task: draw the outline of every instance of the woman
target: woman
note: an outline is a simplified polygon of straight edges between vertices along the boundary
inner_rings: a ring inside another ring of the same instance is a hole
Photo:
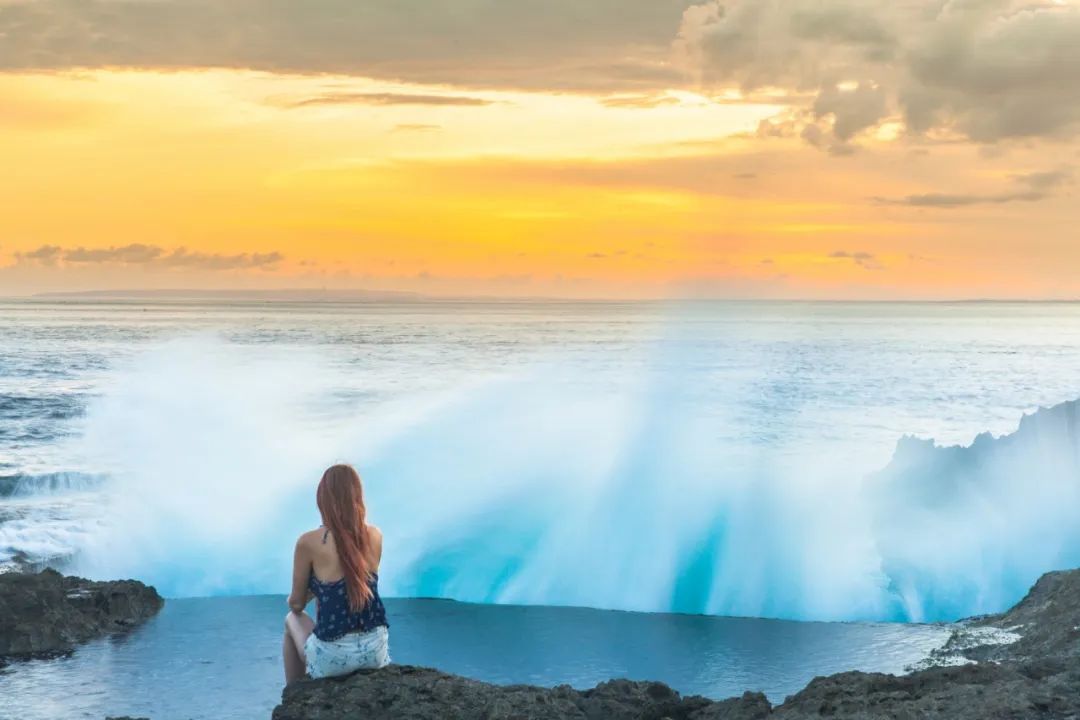
[[[299,536],[295,550],[292,590],[288,600],[290,612],[287,616],[283,652],[287,684],[301,677],[305,672],[314,678],[346,674],[359,669],[383,667],[390,662],[388,651],[388,621],[377,588],[377,575],[382,553],[382,533],[375,527],[366,523],[361,481],[355,469],[346,465],[335,465],[326,470],[318,487],[316,498],[324,526]],[[318,602],[315,622],[303,611],[312,597]]]

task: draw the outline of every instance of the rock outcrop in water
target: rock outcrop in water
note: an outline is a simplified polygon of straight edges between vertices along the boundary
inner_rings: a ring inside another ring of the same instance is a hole
[[[50,568],[37,573],[0,573],[0,664],[7,660],[56,655],[72,651],[77,644],[106,633],[131,627],[152,616],[160,610],[164,602],[155,589],[133,580],[96,582],[74,577],[66,577]]]
[[[935,718],[946,720],[1022,719],[1073,720],[1080,718],[1080,570],[1045,574],[1020,603],[1006,613],[959,622],[948,643],[916,671],[904,676],[851,672],[815,679],[804,689],[774,708],[763,695],[754,693],[718,702],[696,697],[683,697],[663,684],[617,680],[583,692],[564,687],[551,689],[523,686],[500,687],[420,668],[396,666],[335,679],[299,681],[286,688],[272,720],[341,720],[360,716],[368,720],[541,720],[800,720],[825,717],[841,720],[881,720]]]

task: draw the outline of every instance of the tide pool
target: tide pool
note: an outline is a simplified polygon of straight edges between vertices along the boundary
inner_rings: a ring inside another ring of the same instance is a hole
[[[812,677],[853,669],[898,673],[945,641],[949,629],[939,625],[799,622],[690,615],[637,613],[570,608],[479,605],[429,599],[387,599],[394,662],[430,667],[498,684],[570,685],[584,689],[615,677],[663,681],[683,693],[722,698],[760,689],[775,703],[802,688]],[[279,699],[283,681],[280,654],[285,603],[280,595],[169,600],[160,615],[129,633],[91,642],[66,658],[12,664],[0,672],[0,720],[46,720],[127,715],[158,720],[228,720],[267,719]]]

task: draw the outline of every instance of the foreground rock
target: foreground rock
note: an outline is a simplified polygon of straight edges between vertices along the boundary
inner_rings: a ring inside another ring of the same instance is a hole
[[[44,570],[39,573],[0,573],[0,663],[6,660],[56,655],[72,651],[77,644],[109,632],[131,627],[154,615],[163,607],[163,601],[154,588],[135,581],[96,582],[74,577],[66,577],[52,570]]]
[[[584,692],[565,687],[551,689],[522,686],[500,687],[420,668],[396,666],[337,679],[305,680],[287,687],[272,720],[335,720],[360,717],[370,720],[716,720],[797,720],[826,717],[841,720],[893,720],[935,718],[954,720],[1015,719],[1080,720],[1080,570],[1046,574],[1019,604],[1004,614],[960,622],[948,643],[919,670],[903,676],[850,672],[817,679],[775,708],[762,695],[753,693],[719,702],[696,697],[683,697],[663,684],[618,680]]]
[[[1080,570],[1048,573],[1042,576],[1021,602],[1003,614],[976,619],[966,625],[983,630],[993,630],[1006,635],[1009,642],[980,644],[976,642],[961,652],[971,660],[1029,660],[1036,661],[1048,658],[1062,658],[1076,660],[1080,657]],[[955,638],[964,638],[966,627],[953,634]]]
[[[283,703],[273,712],[273,720],[335,720],[342,718],[433,720],[471,719],[502,720],[537,718],[623,719],[654,718],[709,720],[721,718],[736,720],[759,720],[769,716],[770,706],[764,695],[748,693],[742,697],[719,702],[698,698],[683,698],[664,684],[618,680],[601,684],[593,690],[577,691],[566,686],[550,689],[527,686],[495,686],[441,673],[434,670],[404,666],[392,666],[378,671],[358,673],[347,678],[297,682],[285,689]]]
[[[842,719],[861,719],[940,718],[944,720],[1027,719],[1080,719],[1080,664],[1057,660],[1039,664],[987,664],[934,668],[900,676],[851,672],[815,679],[804,689],[776,708],[770,718],[797,719],[827,717]]]

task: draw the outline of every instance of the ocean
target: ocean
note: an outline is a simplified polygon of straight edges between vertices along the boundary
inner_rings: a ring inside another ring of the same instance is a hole
[[[120,302],[27,300],[0,302],[0,567],[46,563],[90,577],[143,579],[177,602],[143,635],[152,638],[196,598],[253,598],[286,591],[292,545],[299,532],[318,525],[313,489],[326,464],[351,461],[363,474],[371,518],[387,535],[381,589],[390,597],[455,599],[472,607],[588,608],[646,613],[645,617],[762,618],[844,628],[944,621],[1007,608],[1046,570],[1080,565],[1080,530],[1074,432],[1065,427],[1032,443],[991,440],[1015,432],[1024,414],[1080,397],[1080,305],[1064,303],[905,303],[433,301],[294,303],[133,300]],[[634,661],[611,652],[593,675],[564,665],[500,676],[499,659],[455,666],[498,681],[591,682]],[[712,679],[673,678],[674,686],[697,692],[729,692],[721,679],[734,667],[696,647]],[[843,645],[822,668],[853,666],[867,641]],[[788,691],[763,671],[760,683],[739,675],[741,685]],[[268,636],[276,639],[281,619],[267,611]],[[105,641],[79,653],[120,653]],[[451,660],[408,650],[409,659]],[[705,633],[722,645],[727,630]]]

